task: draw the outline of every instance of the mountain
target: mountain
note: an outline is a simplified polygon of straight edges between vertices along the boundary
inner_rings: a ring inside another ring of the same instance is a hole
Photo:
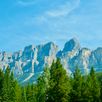
[[[52,42],[47,43],[47,44],[35,46],[34,45],[26,46],[22,52],[21,50],[13,53],[1,52],[0,55],[0,68],[5,71],[8,65],[14,73],[15,78],[17,78],[19,82],[23,83],[30,82],[34,82],[35,79],[36,81],[37,76],[39,76],[42,72],[44,67],[47,66],[51,66],[51,65],[54,59],[55,61],[57,57],[61,59],[61,62],[68,73],[72,73],[76,67],[77,66],[80,68],[83,73],[85,72],[89,72],[90,68],[93,66],[94,66],[96,71],[102,71],[102,47],[100,47],[95,50],[91,50],[87,48],[83,48],[81,47],[79,42],[76,38],[72,38],[72,39],[65,43],[65,45],[63,49],[59,51],[58,48],[58,46]]]

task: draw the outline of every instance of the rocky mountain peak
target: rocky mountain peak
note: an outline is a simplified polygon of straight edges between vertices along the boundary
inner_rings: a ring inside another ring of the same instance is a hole
[[[75,50],[79,50],[80,49],[80,45],[79,41],[75,38],[72,38],[72,39],[67,42],[66,42],[64,47],[63,52],[67,52]]]
[[[24,51],[33,50],[34,49],[34,45],[28,45],[30,46],[26,46],[24,49]]]
[[[100,47],[95,50],[91,51],[90,49],[86,48],[81,48],[80,45],[79,41],[75,38],[73,38],[67,42],[62,50],[58,51],[58,47],[55,43],[51,42],[50,42],[46,44],[36,46],[32,45],[27,46],[23,49],[25,50],[15,52],[11,54],[10,54],[6,52],[1,52],[0,55],[0,68],[3,70],[5,70],[7,66],[10,66],[11,70],[14,72],[15,76],[19,78],[20,82],[28,82],[36,80],[36,79],[40,72],[41,73],[46,65],[51,66],[53,60],[56,60],[56,58],[60,58],[64,68],[68,71],[66,72],[73,72],[73,71],[77,65],[78,65],[82,72],[84,72],[84,70],[89,70],[91,66],[94,66],[97,71],[102,71],[102,47]]]

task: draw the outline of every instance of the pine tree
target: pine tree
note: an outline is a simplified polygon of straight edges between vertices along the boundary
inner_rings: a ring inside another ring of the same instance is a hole
[[[26,91],[26,87],[23,86],[22,89],[22,102],[27,102],[27,98]]]
[[[69,100],[72,102],[82,102],[83,100],[82,95],[83,91],[82,90],[83,78],[80,71],[78,67],[76,67],[75,72],[73,74],[72,89],[70,95],[71,99]]]
[[[92,67],[89,75],[87,79],[87,84],[86,82],[87,87],[86,85],[87,94],[86,92],[87,96],[86,94],[87,97],[87,100],[90,102],[99,102],[100,98],[100,86],[98,81],[93,67]]]
[[[49,87],[49,86],[50,72],[48,67],[46,67],[45,69],[44,67],[44,72],[42,74],[38,79],[37,84],[37,90],[38,88],[37,92],[38,90],[37,97],[37,101],[40,102],[45,102],[47,96],[46,95],[47,91]]]
[[[14,89],[15,93],[14,91],[15,95],[15,102],[23,102],[22,97],[22,93],[21,86],[17,83],[19,82],[15,81],[15,91]]]
[[[4,75],[1,69],[0,70],[0,102],[1,102],[2,98],[2,93],[3,83]]]
[[[54,61],[51,67],[50,73],[51,73],[50,81],[50,85],[49,89],[48,94],[47,102],[68,102],[69,97],[68,93],[69,95],[70,89],[70,85],[68,76],[65,69],[63,68],[61,63],[59,58],[58,60],[57,58],[57,60],[54,64]]]
[[[9,67],[7,67],[4,75],[4,78],[2,92],[2,101],[5,102],[10,102],[10,71]]]
[[[14,102],[15,100],[15,86],[16,82],[14,78],[13,72],[11,72],[10,77],[9,90],[10,95],[9,96],[11,102]]]
[[[34,98],[33,96],[34,92],[33,94],[33,88],[31,84],[28,84],[26,88],[26,92],[27,102],[34,102]]]
[[[38,87],[36,82],[35,84],[33,84],[31,85],[33,93],[32,92],[33,96],[32,95],[33,98],[33,102],[38,102],[38,93],[41,93],[39,92],[38,91]]]
[[[100,102],[102,101],[102,79],[100,82]]]

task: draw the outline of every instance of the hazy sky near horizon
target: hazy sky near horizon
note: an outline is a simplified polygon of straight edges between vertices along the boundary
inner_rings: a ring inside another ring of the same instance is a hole
[[[77,37],[82,47],[87,47],[93,49],[97,48],[98,47],[102,47],[102,0],[0,0],[0,51],[15,51],[21,49],[22,49],[26,46],[31,44],[36,45],[52,41],[54,42],[62,48],[63,45],[64,47],[64,43],[70,39],[70,38]]]

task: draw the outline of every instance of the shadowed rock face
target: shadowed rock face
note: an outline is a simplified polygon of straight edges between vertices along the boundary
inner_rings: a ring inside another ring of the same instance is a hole
[[[61,62],[66,70],[68,71],[66,72],[73,72],[76,66],[79,66],[82,72],[87,71],[92,67],[90,66],[95,66],[97,72],[98,71],[102,71],[101,66],[102,68],[102,49],[101,47],[96,49],[97,50],[91,51],[90,49],[86,48],[81,48],[79,41],[75,38],[74,38],[66,42],[66,43],[63,49],[64,50],[58,51],[58,46],[56,45],[52,42],[50,42],[44,45],[40,45],[36,46],[32,45],[25,47],[23,51],[19,51],[12,53],[1,52],[0,55],[0,68],[2,68],[2,70],[5,70],[7,66],[10,66],[11,71],[13,71],[15,76],[17,77],[20,82],[26,82],[30,81],[31,82],[37,79],[35,78],[42,72],[44,67],[47,66],[51,66],[51,65],[54,59],[55,61],[57,57],[61,59]]]
[[[64,54],[66,52],[70,52],[74,50],[75,52],[75,50],[79,50],[80,49],[80,45],[77,39],[75,38],[71,39],[70,41],[66,42],[63,50]]]
[[[101,69],[102,71],[101,67],[102,69],[102,48],[100,47],[98,48],[94,51],[92,51],[89,61],[89,67],[91,66],[95,66],[93,67],[98,68],[99,71]]]

